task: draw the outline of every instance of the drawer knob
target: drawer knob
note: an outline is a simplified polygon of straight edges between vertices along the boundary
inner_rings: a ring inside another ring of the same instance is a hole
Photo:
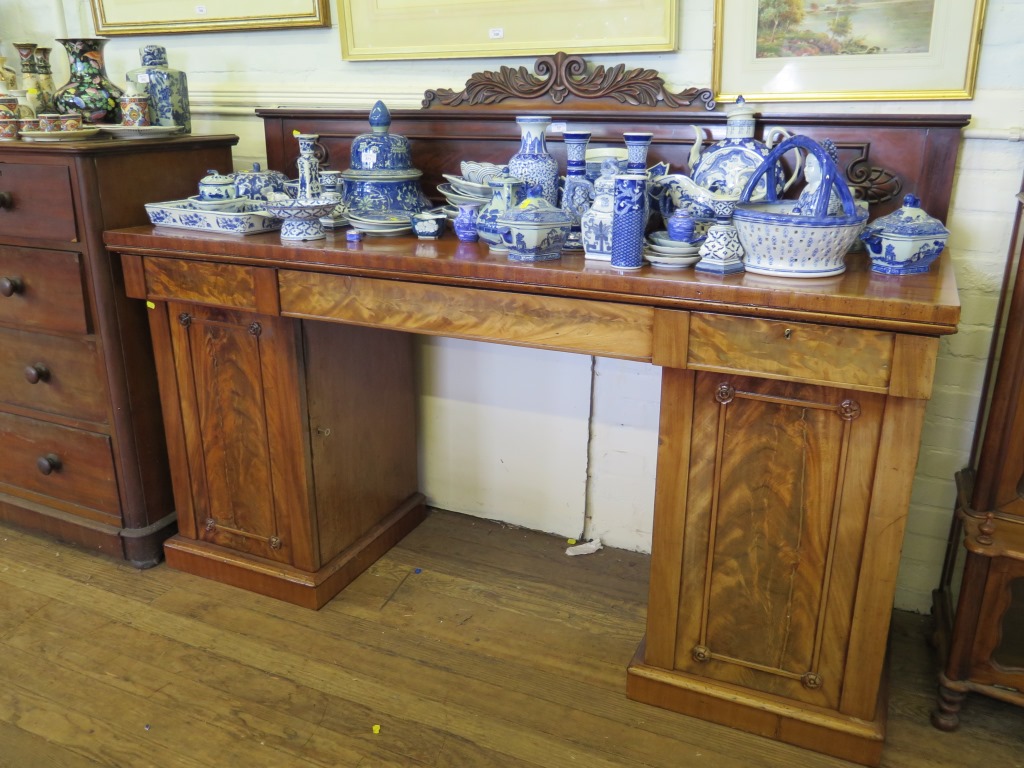
[[[0,191],[0,209],[8,209],[13,208],[14,203],[12,193],[4,191]]]
[[[25,379],[31,384],[36,384],[40,382],[47,382],[50,378],[50,371],[43,363],[37,363],[26,367],[25,372]]]
[[[15,277],[2,277],[0,280],[0,295],[7,297],[22,293],[24,289],[23,281],[19,278]]]
[[[40,473],[44,475],[49,475],[55,471],[60,471],[62,467],[62,461],[58,455],[50,453],[38,458],[36,464]]]

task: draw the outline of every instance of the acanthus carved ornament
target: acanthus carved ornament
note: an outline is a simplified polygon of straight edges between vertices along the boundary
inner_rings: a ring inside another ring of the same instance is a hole
[[[627,69],[621,63],[607,70],[602,64],[590,69],[583,56],[559,52],[551,56],[537,58],[531,74],[524,65],[514,69],[503,65],[499,70],[473,73],[462,92],[449,89],[426,90],[422,102],[423,108],[438,105],[451,107],[496,104],[510,98],[534,100],[548,95],[554,103],[560,104],[569,96],[590,100],[612,98],[625,105],[655,107],[660,104],[672,108],[691,106],[698,100],[708,112],[716,107],[712,91],[707,88],[692,88],[676,93],[667,90],[664,81],[654,69]]]

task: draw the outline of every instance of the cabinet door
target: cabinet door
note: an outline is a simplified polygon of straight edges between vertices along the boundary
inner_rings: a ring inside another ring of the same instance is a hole
[[[170,303],[169,307],[172,343],[190,481],[196,538],[238,551],[304,567],[309,565],[310,494],[305,472],[308,437],[301,417],[302,405],[296,384],[297,322],[239,312]]]
[[[701,372],[693,374],[692,424],[689,436],[689,472],[685,491],[684,530],[674,665],[677,670],[832,709],[839,708],[860,561],[884,405],[883,396],[819,386]]]

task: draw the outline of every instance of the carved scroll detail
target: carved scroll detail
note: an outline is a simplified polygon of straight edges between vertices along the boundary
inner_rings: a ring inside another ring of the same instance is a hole
[[[621,63],[607,70],[602,64],[590,69],[582,56],[559,52],[551,56],[542,56],[535,61],[533,75],[523,66],[516,68],[502,66],[499,70],[473,73],[462,92],[449,89],[426,90],[422,103],[424,109],[435,103],[449,107],[499,103],[509,98],[536,99],[548,95],[555,104],[561,104],[569,95],[590,100],[611,98],[626,105],[656,107],[661,103],[670,108],[690,106],[699,100],[707,111],[712,111],[717,105],[709,88],[692,88],[676,93],[667,91],[663,80],[654,69],[626,69]]]
[[[857,198],[866,201],[871,205],[881,204],[898,197],[904,185],[898,175],[884,168],[871,165],[869,159],[870,143],[853,145],[845,144],[840,145],[841,149],[858,151],[859,155],[845,166],[845,174],[851,188]]]

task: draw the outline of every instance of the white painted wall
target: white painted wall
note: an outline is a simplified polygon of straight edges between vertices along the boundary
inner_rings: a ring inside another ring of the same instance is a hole
[[[425,340],[421,345],[423,487],[431,501],[441,506],[569,535],[601,536],[610,545],[648,551],[650,543],[660,374],[649,365],[446,340]],[[938,575],[954,498],[953,473],[967,463],[997,299],[1024,162],[1024,142],[1007,140],[1024,126],[1024,84],[1022,80],[1024,1],[989,0],[975,100],[955,102],[871,102],[771,105],[771,111],[972,113],[959,161],[950,216],[950,257],[955,263],[963,310],[960,333],[943,341],[915,484],[896,602],[898,607],[926,612]],[[393,108],[418,107],[424,89],[443,87],[460,89],[471,73],[506,65],[531,67],[532,59],[467,59],[442,61],[342,62],[337,26],[330,29],[112,38],[107,47],[107,71],[116,81],[138,64],[137,49],[154,41],[167,46],[171,65],[188,72],[197,133],[236,133],[242,138],[235,154],[236,168],[264,158],[262,125],[252,114],[256,106],[369,107],[381,97]],[[593,56],[594,63],[656,69],[674,90],[710,83],[713,0],[683,0],[679,53]],[[2,51],[13,57],[12,42],[94,34],[87,0],[0,0]],[[57,83],[67,74],[66,61],[58,50],[53,56]]]

